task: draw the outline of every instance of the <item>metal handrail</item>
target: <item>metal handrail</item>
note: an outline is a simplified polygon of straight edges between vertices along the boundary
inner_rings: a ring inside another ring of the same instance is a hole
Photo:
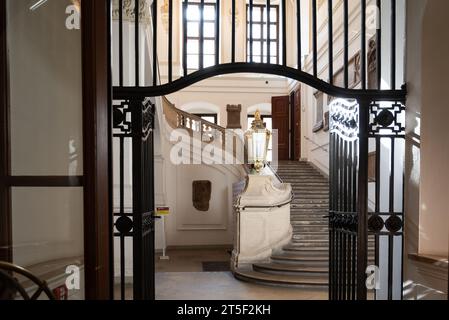
[[[310,138],[306,136],[304,136],[305,139],[313,144],[318,148],[315,149],[311,151],[314,151],[320,149],[327,153],[329,153],[329,150],[324,147],[329,145],[329,143],[327,143],[323,145],[321,145],[316,142]]]

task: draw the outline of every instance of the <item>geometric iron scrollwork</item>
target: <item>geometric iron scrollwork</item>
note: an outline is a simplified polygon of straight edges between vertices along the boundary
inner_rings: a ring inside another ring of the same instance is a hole
[[[372,214],[368,220],[368,228],[370,232],[374,233],[378,233],[382,231],[384,229],[385,223],[382,217],[381,217],[377,214]]]
[[[132,132],[131,115],[130,105],[129,101],[123,101],[118,104],[113,104],[113,122],[114,136],[118,137],[119,136],[130,136],[131,132]]]
[[[142,104],[142,137],[143,141],[146,141],[149,135],[152,131],[154,127],[155,105],[152,103],[150,99],[146,99]]]
[[[387,102],[373,102],[370,106],[370,126],[369,130],[370,136],[380,136],[384,135],[393,136],[403,136],[405,133],[405,107],[402,103],[394,102],[395,103]]]
[[[153,214],[152,212],[150,213],[146,213],[142,215],[142,234],[143,236],[154,230],[154,221]]]
[[[390,233],[393,234],[399,234],[403,227],[403,221],[401,217],[396,213],[392,214],[388,213],[371,213],[368,219],[368,229],[370,233],[377,234],[386,234]]]
[[[359,120],[359,106],[357,101],[353,101],[342,99],[335,99],[329,107],[330,113],[330,132],[337,134],[346,140],[355,140],[358,138],[359,130],[358,126]]]
[[[403,222],[401,218],[400,217],[396,215],[393,215],[389,217],[385,223],[385,226],[388,231],[392,233],[396,233],[400,231],[401,230],[403,226]]]
[[[358,220],[356,215],[351,213],[331,212],[329,219],[329,221],[331,225],[334,229],[344,230],[350,232],[357,232]]]
[[[130,232],[133,228],[133,221],[127,216],[122,216],[118,218],[115,223],[116,229],[122,234],[126,234]]]

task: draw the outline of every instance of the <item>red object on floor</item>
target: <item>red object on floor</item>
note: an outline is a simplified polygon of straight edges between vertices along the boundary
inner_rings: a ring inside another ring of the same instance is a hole
[[[53,293],[57,301],[58,300],[68,300],[68,289],[66,285],[65,284],[58,287],[53,290]]]

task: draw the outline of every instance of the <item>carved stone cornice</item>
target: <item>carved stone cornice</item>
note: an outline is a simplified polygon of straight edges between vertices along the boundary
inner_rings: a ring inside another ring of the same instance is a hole
[[[135,22],[135,0],[123,0],[123,21],[131,22]],[[151,22],[150,15],[151,14],[149,2],[148,0],[141,0],[139,3],[139,22],[144,24],[148,24]],[[113,0],[112,5],[112,20],[119,20],[119,0]]]

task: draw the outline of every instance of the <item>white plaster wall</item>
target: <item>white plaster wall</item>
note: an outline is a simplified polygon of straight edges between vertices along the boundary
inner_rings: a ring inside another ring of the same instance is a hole
[[[406,196],[405,200],[406,212],[405,263],[404,273],[407,289],[407,299],[447,299],[447,272],[428,265],[417,263],[409,259],[408,254],[432,254],[444,257],[448,256],[449,215],[447,209],[447,190],[449,190],[449,172],[447,165],[449,158],[449,148],[445,124],[448,114],[445,91],[449,84],[446,76],[449,71],[449,64],[446,59],[449,53],[448,41],[442,41],[440,35],[447,33],[448,28],[446,14],[449,8],[449,2],[440,0],[408,0],[407,5],[407,15],[414,18],[407,22],[407,62],[406,75],[409,94],[408,99],[406,161]]]
[[[422,155],[421,168],[421,203],[420,226],[421,230],[419,252],[443,256],[448,256],[448,238],[449,212],[447,208],[447,197],[449,189],[449,171],[448,167],[449,157],[449,145],[446,119],[449,119],[449,107],[446,91],[449,86],[448,76],[449,72],[449,63],[447,59],[449,55],[449,43],[437,36],[439,32],[448,33],[449,29],[446,16],[449,11],[449,2],[440,0],[433,0],[428,3],[423,23],[422,46],[422,102],[421,151]]]
[[[271,110],[267,110],[267,105],[271,105],[271,98],[274,96],[284,96],[289,94],[287,78],[258,75],[254,75],[236,74],[238,75],[216,77],[201,82],[173,94],[167,96],[170,101],[176,105],[176,107],[189,112],[197,112],[206,111],[218,113],[218,124],[223,127],[227,127],[227,115],[226,106],[229,104],[242,104],[241,121],[243,131],[247,129],[247,118],[248,114],[253,113],[255,105],[260,105],[267,114],[271,114]]]

